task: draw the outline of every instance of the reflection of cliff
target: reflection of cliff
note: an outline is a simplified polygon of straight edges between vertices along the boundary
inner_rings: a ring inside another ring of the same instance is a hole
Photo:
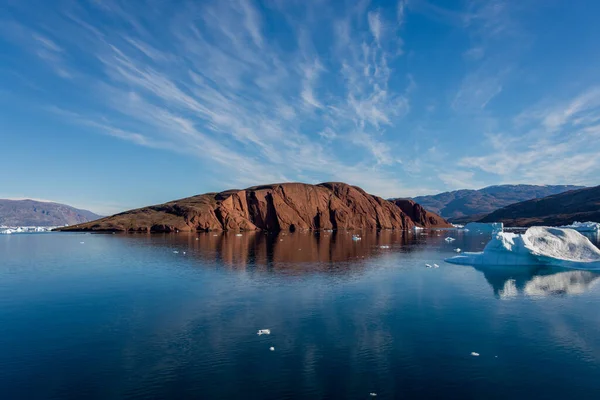
[[[303,271],[310,272],[341,267],[349,263],[378,256],[385,252],[398,251],[399,246],[403,252],[413,251],[420,248],[419,243],[425,244],[425,239],[410,232],[394,231],[364,232],[360,234],[361,240],[354,240],[351,232],[328,232],[306,233],[301,232],[273,234],[262,232],[245,232],[239,236],[233,233],[201,233],[197,235],[181,236],[173,236],[173,241],[186,243],[193,256],[200,258],[209,264],[216,263],[239,269],[244,269],[249,266],[299,273]],[[384,246],[389,246],[396,249],[389,249]],[[443,238],[435,237],[441,242]]]
[[[494,267],[478,267],[477,269],[483,272],[486,279],[493,289],[496,296],[500,298],[507,298],[514,297],[520,294],[531,296],[546,296],[584,293],[597,283],[600,276],[600,272],[582,271],[577,270],[559,271],[543,267],[538,267],[534,268],[524,267],[502,268],[496,266]]]

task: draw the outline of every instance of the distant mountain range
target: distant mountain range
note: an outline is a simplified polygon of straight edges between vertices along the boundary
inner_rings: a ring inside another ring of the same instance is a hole
[[[420,204],[427,210],[438,214],[452,222],[465,222],[476,221],[497,210],[512,204],[528,200],[542,198],[552,195],[583,188],[582,186],[562,185],[498,185],[476,190],[460,190],[442,193],[435,195],[414,197],[413,200]]]
[[[14,200],[0,199],[0,225],[9,226],[55,226],[72,225],[92,221],[102,217],[90,211],[78,209],[67,205],[56,203],[31,200]]]
[[[600,186],[596,186],[549,196],[541,199],[535,199],[510,205],[491,213],[480,220],[480,222],[502,222],[507,226],[527,226],[540,225],[557,226],[568,225],[575,221],[589,221],[600,222]]]

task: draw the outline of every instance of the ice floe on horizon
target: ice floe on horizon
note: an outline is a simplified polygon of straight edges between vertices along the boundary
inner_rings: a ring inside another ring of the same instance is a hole
[[[60,226],[18,226],[0,226],[0,234],[28,233],[32,233],[49,232],[56,228]]]
[[[466,224],[463,229],[467,231],[490,233],[494,234],[495,233],[501,232],[504,230],[504,226],[502,222],[488,223],[471,222]]]
[[[522,234],[506,232],[498,232],[485,247],[482,252],[466,252],[460,255],[446,259],[447,262],[455,264],[479,266],[483,265],[506,266],[537,266],[541,265],[579,269],[600,269],[600,250],[586,237],[572,229],[545,227],[532,227]]]
[[[587,222],[581,222],[575,221],[570,225],[562,226],[561,228],[569,229],[573,229],[579,232],[584,232],[589,233],[600,232],[600,223],[596,222],[589,221]]]

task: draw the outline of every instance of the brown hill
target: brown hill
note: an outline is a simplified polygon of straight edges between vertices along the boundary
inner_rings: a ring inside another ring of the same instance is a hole
[[[490,214],[479,221],[481,222],[502,222],[507,226],[523,226],[546,225],[553,226],[568,225],[575,221],[589,221],[600,222],[600,186],[571,191],[546,197],[541,199],[535,199],[515,204],[505,207]]]
[[[281,231],[335,229],[345,230],[362,229],[409,229],[416,225],[424,227],[451,227],[449,223],[435,214],[424,211],[418,204],[402,202],[398,204],[369,194],[357,187],[342,183],[324,183],[316,185],[297,183],[285,183],[253,187],[243,190],[231,190],[219,193],[209,193],[129,211],[95,221],[58,229],[64,231],[105,231],[160,232],[223,230],[233,231],[250,230]]]

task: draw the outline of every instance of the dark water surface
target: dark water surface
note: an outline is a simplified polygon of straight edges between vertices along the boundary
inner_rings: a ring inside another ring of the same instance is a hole
[[[600,289],[598,273],[547,269],[480,270],[443,263],[456,247],[471,251],[481,250],[489,238],[484,235],[432,231],[419,234],[396,232],[364,233],[361,241],[353,241],[350,234],[338,233],[270,235],[266,234],[130,235],[51,234],[12,235],[0,236],[0,399],[102,399],[123,398],[226,399],[347,398],[351,399],[390,398],[524,399],[539,398],[600,399]],[[256,335],[263,328],[271,329],[271,335]],[[445,235],[458,238],[453,244],[444,241]],[[441,265],[438,269],[425,268],[425,263]]]

